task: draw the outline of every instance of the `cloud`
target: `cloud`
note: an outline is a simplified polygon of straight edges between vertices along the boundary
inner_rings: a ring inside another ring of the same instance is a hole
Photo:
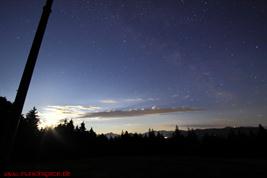
[[[72,105],[55,105],[51,106],[46,106],[46,107],[41,110],[43,111],[38,112],[39,117],[40,115],[41,121],[41,126],[47,126],[56,125],[60,120],[68,118],[78,118],[82,116],[86,113],[91,112],[96,112],[100,110],[102,108],[95,106],[90,106]]]
[[[128,98],[124,99],[120,99],[118,100],[110,99],[104,99],[99,101],[100,103],[107,104],[114,104],[121,103],[136,102],[144,102],[145,100],[141,98]]]
[[[96,112],[92,113],[87,113],[80,117],[81,118],[112,118],[125,117],[140,116],[156,114],[160,114],[178,112],[183,112],[198,111],[202,109],[189,108],[185,107],[173,108],[156,108],[154,105],[152,108],[146,109],[123,110],[109,111]]]
[[[110,99],[103,99],[105,100],[100,100],[100,103],[107,104],[114,104],[118,103],[118,101]]]
[[[90,106],[74,105],[53,105],[51,106],[47,106],[47,108],[51,108],[61,110],[71,109],[84,110],[93,110],[100,109],[100,107],[96,106]]]
[[[100,103],[107,104],[111,104],[126,103],[137,103],[151,101],[149,102],[154,101],[156,101],[160,99],[158,98],[143,98],[137,97],[139,98],[128,98],[115,100],[113,99],[104,99],[99,101]]]
[[[147,98],[147,101],[155,101],[159,100],[159,98]]]
[[[124,99],[125,102],[141,102],[145,100],[141,98],[127,98],[129,99]]]
[[[96,106],[69,105],[54,105],[52,106],[46,106],[46,107],[42,109],[42,111],[38,113],[41,119],[41,125],[42,127],[49,126],[54,126],[58,124],[61,120],[66,119],[73,119],[77,122],[79,122],[84,119],[87,119],[91,121],[101,121],[117,119],[125,117],[141,116],[157,114],[161,114],[179,112],[184,112],[197,111],[201,109],[190,108],[188,107],[166,108],[159,108],[155,106],[153,106],[150,108],[131,109],[125,110],[103,110],[103,108]]]
[[[73,114],[78,113],[82,112],[80,113],[91,111],[91,112],[94,111],[100,110],[101,108],[97,106],[89,106],[73,105],[55,105],[51,106],[48,106],[43,109],[46,111],[62,113],[66,113]]]
[[[180,96],[179,94],[174,94],[170,97],[175,98],[176,98]]]

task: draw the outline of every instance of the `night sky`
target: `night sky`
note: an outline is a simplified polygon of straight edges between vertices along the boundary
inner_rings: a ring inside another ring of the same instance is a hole
[[[35,106],[39,112],[42,126],[49,126],[55,124],[63,118],[72,118],[77,125],[84,120],[87,128],[93,127],[98,133],[114,132],[119,134],[123,129],[132,132],[146,132],[148,128],[174,130],[176,123],[183,129],[234,126],[256,126],[260,123],[267,126],[267,1],[263,0],[55,0],[28,93],[24,109],[24,114]],[[0,0],[0,96],[5,96],[10,102],[14,100],[19,83],[42,11],[45,1],[38,0]]]

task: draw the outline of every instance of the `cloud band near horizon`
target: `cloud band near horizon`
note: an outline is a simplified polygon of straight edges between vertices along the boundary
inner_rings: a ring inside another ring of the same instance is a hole
[[[103,118],[127,117],[140,116],[157,114],[161,114],[179,112],[183,112],[200,111],[204,109],[192,108],[187,107],[169,108],[154,108],[152,107],[151,109],[147,109],[131,110],[124,110],[106,111],[90,113],[86,113],[82,116],[78,118],[94,118],[98,117]]]

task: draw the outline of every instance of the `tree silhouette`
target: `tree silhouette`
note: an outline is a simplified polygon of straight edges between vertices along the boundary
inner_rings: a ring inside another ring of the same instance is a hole
[[[85,132],[86,130],[85,124],[86,123],[82,122],[79,128],[80,133],[81,132]]]
[[[258,155],[267,157],[266,152],[267,146],[267,133],[265,128],[261,125],[256,128],[229,128],[221,129],[229,134],[222,137],[213,133],[213,130],[202,130],[204,131],[188,129],[188,131],[181,131],[177,125],[170,138],[164,138],[163,132],[157,132],[150,128],[146,134],[130,133],[127,131],[122,131],[121,135],[114,138],[108,138],[103,134],[98,134],[91,128],[87,130],[84,121],[79,125],[74,125],[73,119],[69,120],[65,119],[54,128],[38,129],[39,119],[37,109],[34,107],[21,119],[15,144],[15,152],[14,157],[17,159],[25,159],[30,157],[44,159],[51,159],[78,158],[96,155],[108,154],[112,155],[116,154],[120,155],[143,154],[143,155],[154,154],[158,155],[160,154],[199,155],[208,155],[212,156],[225,155],[231,156],[240,155],[246,156],[251,155]],[[4,97],[0,97],[0,101],[1,123],[5,123],[7,117],[12,114],[12,103],[7,101]],[[1,129],[5,129],[5,127],[1,125]]]
[[[11,138],[12,133],[10,133],[10,125],[14,122],[12,122],[14,119],[12,111],[13,107],[13,104],[4,97],[0,96],[0,143],[2,151],[1,150],[0,160],[4,160],[6,156],[6,154],[10,148],[8,148],[9,143]]]
[[[148,134],[148,138],[152,140],[154,140],[156,136],[155,131],[153,129],[149,128]]]
[[[26,115],[26,117],[25,121],[27,122],[28,126],[35,130],[39,129],[38,128],[38,125],[40,121],[37,111],[37,110],[34,106],[33,109],[29,111]]]
[[[16,156],[19,157],[29,157],[29,155],[34,156],[35,156],[35,158],[39,151],[40,137],[40,130],[38,129],[39,117],[37,113],[37,109],[35,107],[27,113],[25,118],[21,118],[20,124],[18,128],[18,132],[16,137],[15,146],[15,150],[17,154]]]
[[[94,131],[92,127],[91,127],[89,131],[89,137],[93,139],[95,139],[97,135]]]
[[[68,131],[69,133],[70,131],[70,133],[74,131],[74,126],[72,118],[67,124],[66,127]]]
[[[5,132],[7,128],[8,122],[12,114],[12,103],[8,101],[5,97],[1,97],[0,95],[0,130],[2,141],[4,134],[5,136]]]
[[[174,137],[175,137],[179,138],[181,135],[181,133],[179,129],[178,125],[175,126],[175,130],[172,135]]]

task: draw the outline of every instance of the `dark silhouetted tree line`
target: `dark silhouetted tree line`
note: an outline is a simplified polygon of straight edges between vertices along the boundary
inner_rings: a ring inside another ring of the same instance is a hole
[[[126,131],[122,131],[121,135],[109,138],[103,134],[96,134],[92,128],[87,130],[83,121],[79,126],[75,126],[72,120],[65,120],[59,124],[54,128],[50,128],[38,129],[39,118],[35,107],[24,116],[22,116],[14,146],[14,150],[12,153],[12,158],[20,160],[30,160],[73,159],[101,155],[175,155],[220,156],[242,156],[251,157],[249,156],[267,157],[267,130],[261,125],[257,128],[244,130],[233,128],[224,128],[227,132],[227,136],[218,135],[211,131],[209,131],[204,134],[199,134],[197,130],[190,129],[187,131],[180,131],[177,125],[171,137],[166,138],[159,132],[149,129],[147,133],[143,134],[135,133],[129,133]],[[0,96],[1,134],[1,140],[4,140],[6,127],[8,123],[7,119],[12,119],[12,104],[4,98]]]

